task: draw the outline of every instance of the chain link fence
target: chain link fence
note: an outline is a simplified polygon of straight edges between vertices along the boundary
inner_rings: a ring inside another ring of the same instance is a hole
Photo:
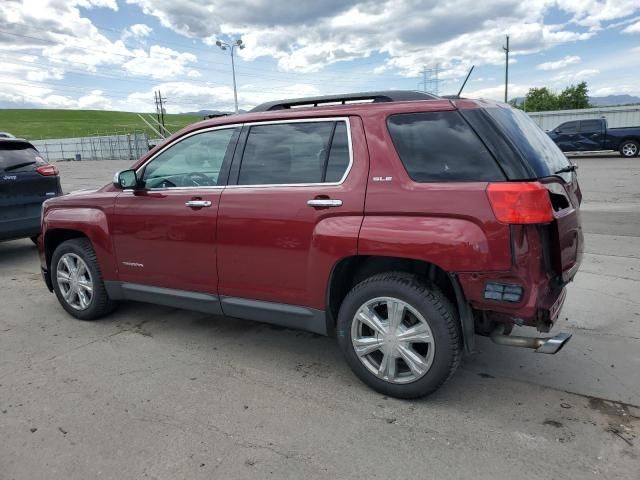
[[[138,158],[149,150],[149,142],[145,132],[135,132],[126,134],[106,135],[59,139],[35,140],[31,142],[49,161],[74,160],[134,160]]]

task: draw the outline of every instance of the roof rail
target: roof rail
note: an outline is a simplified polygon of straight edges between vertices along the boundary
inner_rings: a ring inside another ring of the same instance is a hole
[[[428,100],[438,99],[439,97],[425,92],[401,90],[391,90],[387,91],[379,91],[355,93],[291,99],[266,102],[255,107],[249,112],[262,112],[295,108],[308,107],[315,107],[334,104],[365,103],[375,103],[405,101]]]

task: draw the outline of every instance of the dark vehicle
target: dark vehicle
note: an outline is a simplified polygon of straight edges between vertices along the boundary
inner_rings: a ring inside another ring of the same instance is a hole
[[[604,151],[608,150],[617,151],[624,157],[633,157],[638,156],[640,149],[640,127],[608,128],[606,119],[588,119],[590,120],[570,121],[564,123],[547,133],[563,152],[592,151]]]
[[[514,325],[530,326],[547,333],[559,317],[568,284],[579,269],[584,245],[579,212],[581,195],[574,166],[526,114],[507,105],[480,101],[443,99],[422,93],[399,91],[291,100],[263,104],[249,113],[201,121],[182,130],[150,152],[100,190],[47,200],[43,209],[43,232],[39,246],[44,281],[68,313],[82,320],[94,320],[111,312],[119,300],[135,300],[270,323],[336,337],[350,366],[361,380],[382,393],[407,398],[424,395],[437,389],[456,370],[465,351],[474,351],[475,333],[490,336],[498,344],[532,348],[541,353],[556,353],[570,339],[568,334],[539,338],[510,335]]]
[[[61,187],[57,167],[49,164],[42,158],[36,148],[28,141],[17,139],[0,138],[0,241],[30,237],[34,242],[41,229],[41,206],[46,199],[61,195]]]

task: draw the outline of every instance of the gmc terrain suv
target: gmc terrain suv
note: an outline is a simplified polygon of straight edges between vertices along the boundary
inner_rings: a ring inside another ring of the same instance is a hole
[[[545,333],[553,327],[565,299],[565,286],[573,279],[581,261],[583,242],[579,212],[581,197],[575,170],[551,139],[523,113],[504,104],[460,99],[447,100],[416,92],[391,91],[265,103],[249,113],[203,121],[186,128],[141,158],[131,169],[117,173],[113,183],[98,190],[48,200],[43,207],[40,247],[43,278],[65,309],[76,318],[90,321],[111,312],[119,300],[134,300],[271,323],[336,337],[350,366],[361,380],[382,393],[407,399],[435,391],[457,369],[464,351],[474,351],[474,334],[491,336],[497,343],[556,353],[570,337],[566,333],[549,338],[511,336],[513,325],[530,326]]]

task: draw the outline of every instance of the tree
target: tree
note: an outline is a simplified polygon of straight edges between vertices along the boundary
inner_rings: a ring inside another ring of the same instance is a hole
[[[546,87],[539,88],[530,88],[525,98],[524,107],[526,111],[531,112],[554,110],[558,108],[558,97]]]
[[[587,83],[583,81],[576,86],[572,85],[563,90],[558,97],[558,105],[560,109],[577,109],[588,108],[590,107]]]
[[[576,85],[572,85],[563,89],[560,94],[556,94],[547,87],[531,88],[527,94],[524,101],[523,106],[526,111],[531,112],[555,110],[590,108],[587,82],[583,81]]]

